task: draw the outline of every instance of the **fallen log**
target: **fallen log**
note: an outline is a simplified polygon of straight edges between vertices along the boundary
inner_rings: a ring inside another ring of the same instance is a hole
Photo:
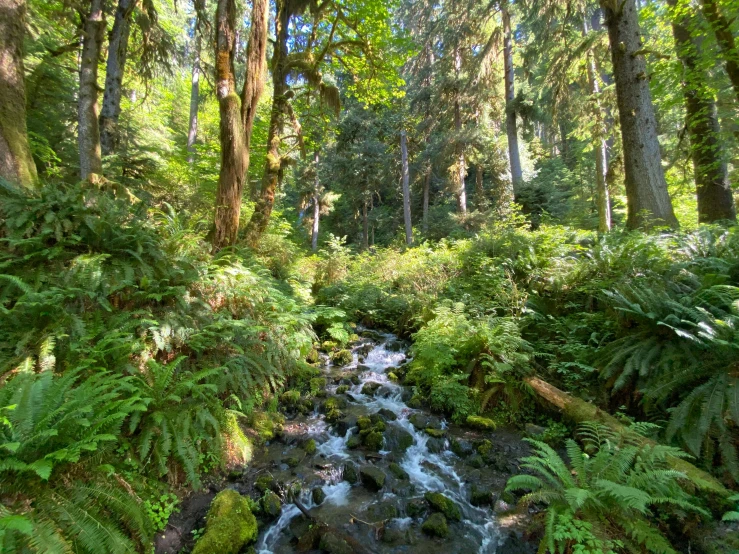
[[[620,423],[616,418],[592,404],[570,395],[537,377],[528,377],[524,380],[538,396],[542,398],[562,412],[567,418],[575,422],[580,423],[591,421],[598,422],[621,434],[630,434],[630,438],[644,445],[657,445],[655,441],[634,433],[630,433],[627,427]],[[692,481],[702,489],[727,497],[731,493],[713,476],[684,459],[670,456],[666,460],[672,468],[685,474]]]

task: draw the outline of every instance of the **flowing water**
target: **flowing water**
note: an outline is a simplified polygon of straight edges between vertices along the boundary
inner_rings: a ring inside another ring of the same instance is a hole
[[[339,383],[347,383],[350,376],[358,375],[345,397],[349,400],[342,412],[356,416],[371,415],[382,411],[389,419],[382,449],[376,454],[358,447],[350,450],[348,443],[357,429],[329,425],[317,410],[307,416],[298,416],[286,425],[286,432],[301,442],[313,437],[317,444],[316,454],[306,457],[306,462],[290,469],[280,461],[291,449],[276,441],[269,445],[261,462],[264,469],[286,481],[297,480],[302,484],[301,502],[311,515],[354,538],[371,552],[385,553],[396,552],[447,552],[490,554],[498,552],[503,538],[492,507],[477,507],[470,504],[471,488],[484,482],[500,489],[505,477],[471,467],[449,450],[449,434],[443,439],[432,437],[412,424],[410,418],[417,413],[434,418],[426,412],[409,408],[404,399],[408,399],[409,392],[389,378],[388,374],[406,362],[406,350],[393,335],[376,335],[374,342],[362,341],[353,348],[353,363],[339,368],[328,365],[323,370],[329,384],[326,389],[329,397],[335,395]],[[299,523],[305,519],[296,505],[286,503],[279,518],[261,530],[256,550],[260,554],[295,552],[294,544],[301,532]],[[440,492],[458,504],[462,514],[462,522],[449,522],[450,536],[445,539],[430,538],[420,530],[427,514],[410,511],[409,504],[425,506],[422,499],[427,491]],[[387,475],[386,485],[378,492],[369,491],[360,481],[352,485],[343,479],[343,468],[352,463],[358,469],[372,464]],[[405,450],[392,448],[392,436],[412,436],[412,445]],[[407,474],[408,479],[397,479],[388,469],[391,462],[398,464]],[[319,506],[314,503],[311,490],[320,486],[326,496]],[[372,395],[361,392],[367,383],[380,384]],[[435,421],[436,426],[449,431],[447,422]],[[389,412],[398,417],[393,422]]]

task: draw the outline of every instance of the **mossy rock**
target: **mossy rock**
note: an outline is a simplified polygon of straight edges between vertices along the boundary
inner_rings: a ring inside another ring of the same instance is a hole
[[[461,458],[464,458],[473,454],[474,454],[474,448],[472,444],[468,441],[463,439],[457,439],[455,438],[451,440],[451,449],[454,454]]]
[[[428,492],[423,496],[429,504],[435,511],[443,513],[447,518],[453,521],[461,521],[461,512],[456,503],[442,494],[437,492]]]
[[[486,431],[491,431],[495,430],[497,426],[493,420],[485,417],[470,415],[466,421],[466,425],[474,429]]]
[[[306,455],[305,451],[299,448],[295,448],[291,453],[282,460],[287,465],[292,468],[296,467],[302,462]]]
[[[395,373],[391,372],[390,371],[387,375],[389,380],[394,381],[398,381],[398,377]]]
[[[489,455],[493,449],[493,445],[491,441],[485,439],[480,442],[477,447],[477,451],[480,455],[484,457]]]
[[[321,347],[325,352],[330,352],[338,347],[338,343],[334,341],[327,341],[329,340],[322,342]]]
[[[319,547],[321,550],[330,554],[354,554],[354,549],[342,538],[335,533],[329,530],[322,535],[320,540]]]
[[[427,428],[423,431],[427,434],[434,438],[443,438],[446,434],[446,430],[441,429]]]
[[[326,497],[325,493],[321,487],[315,487],[311,492],[312,499],[314,504],[318,505],[322,504]]]
[[[407,502],[405,509],[406,513],[409,517],[414,518],[422,516],[426,514],[428,510],[428,505],[423,499],[417,498],[418,499],[413,499]]]
[[[380,469],[373,466],[363,466],[360,471],[360,477],[364,486],[370,490],[376,492],[382,489],[386,480],[386,474]]]
[[[319,353],[317,349],[313,348],[311,350],[306,357],[306,362],[313,364],[318,363],[320,359]]]
[[[383,408],[378,411],[376,415],[380,417],[385,421],[393,421],[397,420],[397,416],[393,411],[386,408]]]
[[[419,409],[423,407],[423,399],[420,395],[415,395],[410,398],[406,404],[407,404],[407,406],[413,409]]]
[[[488,506],[492,505],[493,501],[493,493],[488,489],[479,488],[472,484],[471,490],[470,503],[474,506]]]
[[[291,408],[295,407],[299,404],[301,397],[300,391],[294,390],[289,390],[282,393],[280,400],[283,405]]]
[[[332,361],[335,365],[347,365],[353,363],[353,356],[350,350],[343,349],[332,353],[330,357]]]
[[[361,431],[365,430],[369,430],[372,426],[372,422],[369,416],[360,416],[357,420],[357,425]]]
[[[398,463],[392,462],[389,466],[390,471],[397,479],[402,480],[409,480],[409,475]]]
[[[320,377],[315,377],[309,380],[309,385],[311,394],[315,396],[322,392],[326,392],[325,391],[327,384],[326,378]]]
[[[268,517],[274,519],[280,516],[282,509],[282,503],[279,497],[274,492],[270,491],[261,498],[262,512]]]
[[[206,520],[205,533],[197,542],[191,553],[196,554],[238,554],[246,545],[255,541],[258,533],[257,522],[249,507],[247,499],[234,490],[226,489],[217,494],[210,506]]]
[[[361,382],[361,380],[358,375],[355,374],[350,377],[350,381],[351,381],[353,385],[359,385]]]
[[[321,407],[321,411],[326,415],[326,420],[330,423],[334,423],[341,419],[343,416],[341,409],[346,406],[346,400],[343,398],[335,397],[331,397],[324,401]]]
[[[364,384],[362,388],[361,393],[368,396],[374,396],[377,390],[381,387],[381,383],[371,381]]]
[[[482,468],[485,464],[483,458],[479,454],[475,454],[471,456],[466,460],[467,464],[472,467],[478,469]]]
[[[384,440],[383,434],[378,431],[372,431],[365,435],[363,439],[364,445],[369,449],[375,451],[380,451],[382,448]]]
[[[270,441],[279,436],[282,430],[284,422],[284,415],[276,413],[270,413],[259,411],[255,411],[250,416],[248,421],[250,426],[255,430],[262,441],[265,442]]]
[[[412,434],[398,425],[389,425],[385,433],[387,448],[397,454],[404,453],[415,442]]]
[[[351,449],[355,449],[360,447],[362,443],[362,438],[358,435],[351,435],[348,440],[347,443],[347,448]]]
[[[261,492],[264,493],[270,490],[274,490],[275,486],[275,481],[273,476],[268,474],[263,474],[258,477],[255,482],[255,488]]]
[[[371,521],[376,522],[389,520],[398,517],[398,511],[396,506],[390,502],[382,502],[371,505],[368,509],[367,513]]]
[[[351,484],[356,484],[359,480],[359,476],[357,472],[356,466],[352,463],[348,463],[344,465],[342,473],[343,479]]]
[[[310,439],[303,444],[303,448],[307,455],[312,455],[316,453],[317,447],[316,441],[314,439]]]
[[[444,515],[440,513],[434,513],[426,519],[422,525],[422,531],[428,535],[441,538],[444,538],[448,536],[449,532],[447,521]]]
[[[346,393],[349,389],[349,386],[347,385],[339,385],[341,386],[337,387],[336,393],[338,394],[342,394]]]

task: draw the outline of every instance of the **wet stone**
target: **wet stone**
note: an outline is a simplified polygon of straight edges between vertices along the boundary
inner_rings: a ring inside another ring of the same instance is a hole
[[[389,424],[385,432],[385,440],[386,448],[395,453],[404,453],[414,442],[413,435],[397,424]]]
[[[282,508],[282,504],[280,498],[275,493],[270,491],[263,496],[261,501],[263,514],[270,518],[275,519],[281,514]]]
[[[467,464],[472,467],[478,469],[482,468],[485,464],[482,456],[478,454],[474,454],[473,456],[469,457],[466,461]]]
[[[492,505],[493,501],[493,493],[488,489],[482,488],[472,485],[471,490],[470,503],[474,506],[480,507],[481,506],[488,506]]]
[[[351,484],[356,484],[359,480],[359,478],[356,467],[353,463],[348,463],[344,465],[342,475],[343,473],[343,479]]]
[[[374,466],[363,466],[360,471],[360,475],[363,485],[368,489],[374,492],[379,491],[384,486],[386,478],[385,473],[380,469]]]
[[[402,480],[409,480],[409,475],[398,463],[392,462],[389,466],[390,471],[397,479]]]
[[[377,415],[378,415],[384,419],[384,421],[393,421],[397,420],[397,415],[392,411],[388,409],[385,408],[378,410]]]
[[[455,439],[457,438],[451,440],[451,448],[452,452],[461,458],[464,458],[473,454],[474,452],[474,448],[471,442],[463,439]]]
[[[442,429],[436,429],[429,427],[424,430],[426,433],[432,437],[437,438],[442,438],[446,435],[446,431]]]
[[[341,419],[336,422],[335,427],[336,433],[340,436],[344,436],[348,430],[356,426],[357,426],[357,417],[352,415],[347,415]]]
[[[372,522],[378,522],[396,518],[398,514],[397,508],[392,502],[383,502],[371,505],[367,510],[367,514]]]
[[[321,550],[331,554],[354,554],[352,547],[343,539],[331,531],[327,531],[322,535],[319,546]]]
[[[358,435],[354,435],[350,436],[347,442],[347,448],[352,449],[352,450],[360,447],[362,443],[362,438]]]
[[[455,502],[442,494],[437,492],[428,492],[423,496],[429,504],[435,511],[443,513],[447,518],[453,521],[461,521],[461,511]]]
[[[415,518],[420,517],[426,514],[428,510],[428,505],[426,501],[420,498],[416,498],[411,500],[406,504],[405,511],[408,517]]]
[[[383,533],[381,539],[385,544],[401,544],[410,542],[409,530],[401,522],[396,519],[394,519],[384,524]]]
[[[322,504],[326,497],[325,493],[321,487],[315,487],[311,492],[312,499],[314,504],[318,505]]]
[[[426,428],[439,429],[441,428],[441,420],[437,417],[426,414],[419,412],[412,414],[409,418],[410,423],[419,431],[426,429]]]
[[[382,385],[380,383],[372,381],[368,381],[370,382],[365,383],[361,391],[363,395],[373,396]]]
[[[275,485],[275,481],[273,476],[268,474],[264,474],[259,476],[256,480],[255,484],[255,488],[261,492],[264,493],[269,490],[273,489]]]
[[[354,374],[355,375],[352,375],[350,379],[353,385],[358,385],[362,382],[361,381],[358,375]]]
[[[429,438],[426,445],[428,449],[431,453],[440,453],[444,451],[446,447],[446,440],[442,439]]]
[[[442,514],[437,512],[428,517],[422,526],[422,531],[428,535],[443,538],[448,536],[449,532],[447,522],[445,516]]]

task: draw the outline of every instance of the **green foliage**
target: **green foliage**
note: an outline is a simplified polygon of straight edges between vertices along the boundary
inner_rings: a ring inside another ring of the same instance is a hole
[[[165,493],[154,499],[144,501],[144,507],[148,517],[151,522],[155,532],[163,530],[167,525],[169,519],[172,514],[178,511],[179,499],[173,494],[169,493]]]
[[[546,443],[529,439],[535,454],[524,459],[523,467],[531,473],[511,477],[505,491],[529,490],[521,499],[523,504],[541,503],[547,506],[546,520],[542,545],[551,552],[567,552],[576,547],[585,552],[605,551],[648,552],[668,554],[676,552],[662,531],[650,523],[650,519],[661,513],[683,520],[691,514],[709,515],[684,488],[688,476],[669,468],[666,462],[668,456],[687,457],[679,449],[663,446],[639,446],[625,436],[619,436],[600,424],[582,424],[579,433],[583,447],[570,438],[566,443],[569,465]]]

